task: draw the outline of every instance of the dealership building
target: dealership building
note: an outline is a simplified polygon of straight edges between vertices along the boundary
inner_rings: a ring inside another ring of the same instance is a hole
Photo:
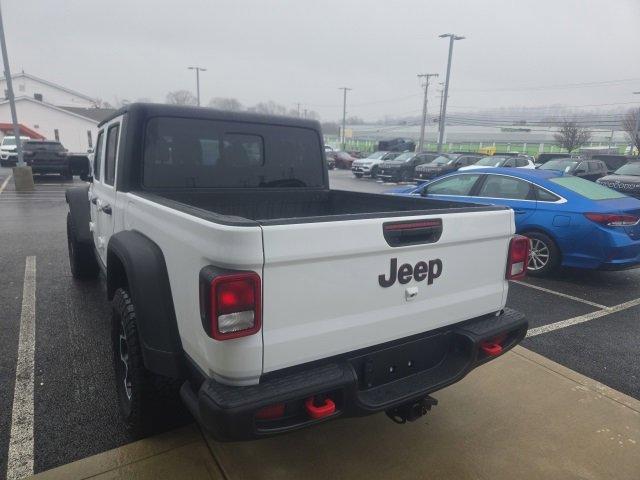
[[[97,108],[95,99],[55,83],[22,72],[12,75],[12,80],[18,119],[22,131],[33,138],[55,140],[59,141],[71,152],[85,152],[93,147],[98,123],[112,113],[113,109]],[[0,124],[11,123],[11,115],[6,82],[6,78],[0,78],[0,92],[4,92],[0,105]],[[7,134],[13,135],[5,129],[0,129],[0,137]]]

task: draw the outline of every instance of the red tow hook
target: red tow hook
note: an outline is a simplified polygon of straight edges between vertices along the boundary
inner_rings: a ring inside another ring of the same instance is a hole
[[[334,402],[329,398],[325,398],[319,402],[315,400],[314,396],[310,396],[305,402],[305,407],[308,414],[311,418],[316,419],[320,419],[332,415],[335,411],[336,407]]]
[[[497,356],[501,354],[503,350],[502,346],[498,343],[490,342],[482,342],[480,345],[481,350],[487,355],[490,356]]]

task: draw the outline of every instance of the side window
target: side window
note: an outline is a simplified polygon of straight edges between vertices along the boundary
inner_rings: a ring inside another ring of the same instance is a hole
[[[559,197],[552,193],[547,190],[537,187],[535,187],[535,189],[536,197],[538,201],[551,202],[555,202],[560,200],[560,197]]]
[[[119,129],[119,124],[116,124],[109,127],[107,134],[107,138],[105,156],[105,166],[104,173],[105,171],[104,183],[110,185],[114,186],[116,163],[116,158],[118,145]]]
[[[517,167],[524,167],[528,165],[528,161],[527,160],[522,158],[518,158],[517,161]]]
[[[506,160],[503,166],[506,167],[514,167],[516,166],[515,159],[511,158],[507,160]]]
[[[479,174],[466,174],[460,175],[451,176],[431,184],[426,187],[426,194],[443,195],[452,195],[463,196],[468,195],[480,176]]]
[[[94,153],[94,161],[93,163],[94,171],[93,175],[95,180],[100,180],[100,171],[102,160],[102,148],[103,142],[104,132],[105,131],[101,130],[98,135],[96,146]]]
[[[578,163],[575,169],[574,173],[580,173],[588,171],[587,164],[587,162],[582,162]]]
[[[526,200],[524,199],[531,199],[531,186],[529,183],[522,180],[511,177],[498,175],[487,175],[486,179],[481,188],[478,196],[483,197]]]

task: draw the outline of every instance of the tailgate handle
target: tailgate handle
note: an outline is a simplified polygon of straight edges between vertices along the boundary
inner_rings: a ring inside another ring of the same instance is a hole
[[[439,240],[442,234],[442,219],[429,219],[427,220],[388,222],[383,224],[383,230],[384,238],[391,247],[395,247],[409,245],[434,243]]]

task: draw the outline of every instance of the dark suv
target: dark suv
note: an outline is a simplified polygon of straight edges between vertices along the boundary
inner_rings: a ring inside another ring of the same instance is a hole
[[[382,162],[379,166],[378,171],[378,178],[388,182],[406,182],[411,181],[414,177],[414,169],[418,166],[429,162],[435,159],[439,155],[430,153],[424,153],[406,152],[393,159]]]
[[[599,160],[586,160],[578,158],[561,158],[548,161],[538,168],[544,170],[551,170],[563,172],[564,174],[576,176],[589,180],[594,181],[608,174],[608,169],[605,163]]]
[[[57,173],[68,179],[72,178],[72,172],[67,155],[67,151],[60,142],[53,141],[26,141],[22,143],[24,162],[31,167],[33,174],[38,174]]]
[[[457,170],[462,167],[474,164],[483,157],[479,155],[453,154],[444,154],[439,156],[430,162],[419,166],[415,168],[414,177],[415,181],[420,182],[434,178]]]

